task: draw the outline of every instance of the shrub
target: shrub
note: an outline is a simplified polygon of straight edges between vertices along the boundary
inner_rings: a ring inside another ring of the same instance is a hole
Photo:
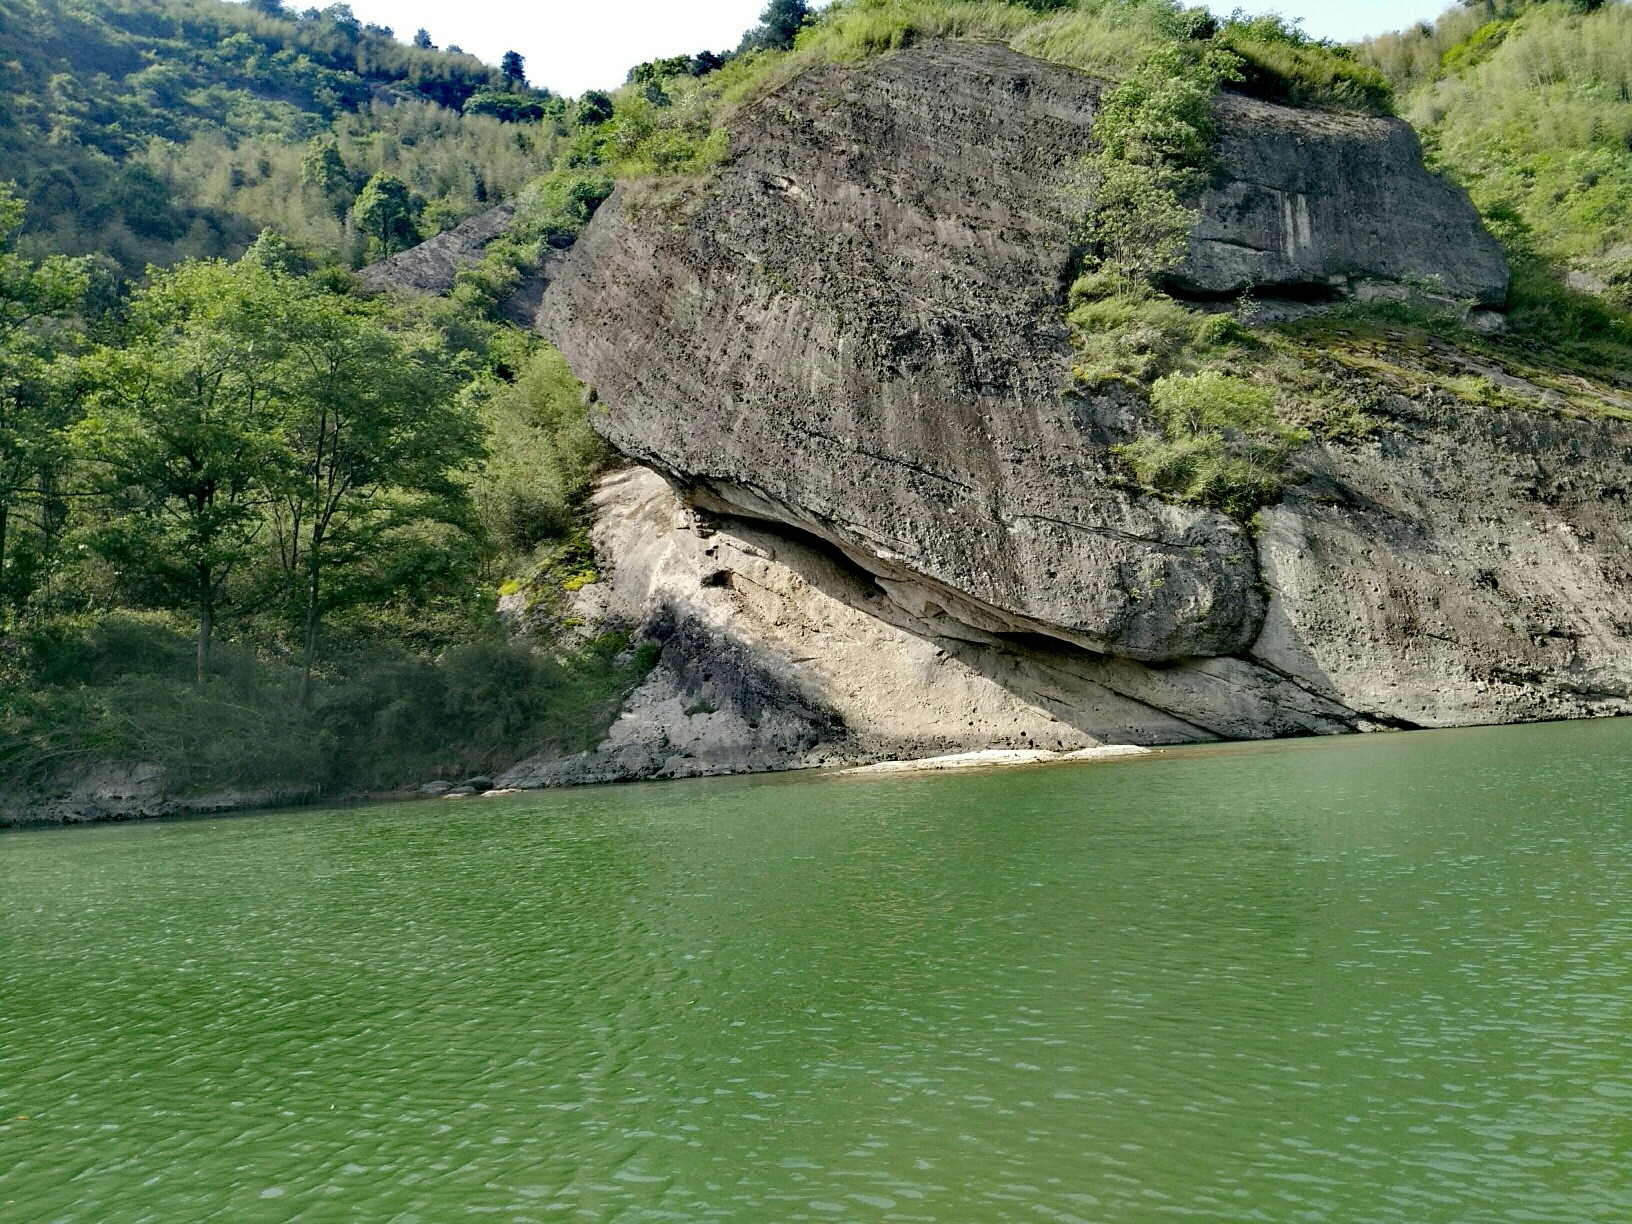
[[[593,479],[604,469],[611,452],[590,426],[582,390],[559,351],[540,341],[513,382],[491,381],[480,390],[483,417],[491,435],[489,459],[472,494],[490,537],[514,557],[524,557],[542,543],[566,536],[576,524],[577,510]]]
[[[1316,105],[1392,114],[1394,96],[1390,81],[1378,68],[1356,59],[1350,50],[1310,38],[1278,17],[1268,16],[1248,19],[1233,17],[1219,32],[1215,40],[1241,60],[1240,76],[1232,85],[1238,92],[1293,106]]]
[[[1072,287],[1067,318],[1077,355],[1074,372],[1078,381],[1088,386],[1117,380],[1140,384],[1189,362],[1255,343],[1250,333],[1228,314],[1204,314],[1152,289],[1146,282],[1128,279],[1109,267],[1080,278]]]
[[[1117,381],[1143,382],[1170,367],[1174,359],[1194,338],[1198,315],[1171,298],[1147,291],[1104,297],[1086,297],[1069,312],[1067,319],[1076,347],[1075,376],[1086,385]]]
[[[1212,160],[1215,130],[1211,104],[1221,82],[1236,75],[1234,58],[1210,52],[1197,58],[1179,45],[1163,45],[1145,55],[1134,72],[1104,99],[1093,129],[1098,148],[1079,163],[1081,211],[1076,230],[1092,261],[1124,282],[1148,281],[1182,261],[1200,214],[1182,201],[1200,185],[1202,171]]]
[[[1194,375],[1171,375],[1158,380],[1151,389],[1151,406],[1157,418],[1170,435],[1178,436],[1230,430],[1240,433],[1280,433],[1275,414],[1275,397],[1273,392],[1245,380],[1214,371],[1204,371]]]
[[[1211,370],[1192,375],[1171,375],[1158,380],[1151,389],[1151,406],[1165,437],[1144,438],[1116,449],[1145,490],[1169,500],[1217,509],[1244,520],[1281,496],[1286,459],[1294,447],[1309,439],[1306,433],[1286,427],[1277,417],[1275,393],[1248,381]]]
[[[614,105],[612,99],[603,91],[591,90],[583,95],[579,102],[575,113],[576,121],[580,127],[592,127],[608,121],[614,116]]]

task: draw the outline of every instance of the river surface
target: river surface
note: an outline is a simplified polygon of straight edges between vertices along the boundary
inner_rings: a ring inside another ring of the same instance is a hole
[[[1187,750],[1133,761],[946,776],[737,779],[0,836],[0,1221],[970,1221],[1591,1221],[1632,1221],[1632,720]]]

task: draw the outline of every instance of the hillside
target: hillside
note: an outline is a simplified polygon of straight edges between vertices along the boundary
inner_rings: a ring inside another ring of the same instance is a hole
[[[549,96],[520,86],[472,56],[403,44],[385,29],[360,25],[343,4],[305,13],[206,0],[0,0],[0,88],[8,98],[0,117],[0,163],[29,205],[23,251],[103,255],[129,275],[186,257],[237,256],[264,227],[273,226],[292,241],[360,263],[367,252],[347,213],[369,177],[384,171],[404,180],[412,193],[416,232],[427,236],[513,194],[548,165],[557,127],[538,121]],[[504,122],[519,110],[530,122]]]
[[[1390,76],[1400,99],[1400,111],[1421,131],[1432,162],[1467,187],[1490,224],[1517,257],[1524,277],[1539,263],[1568,268],[1572,284],[1598,293],[1624,310],[1632,307],[1632,7],[1622,1],[1502,0],[1450,11],[1436,23],[1373,40],[1356,49],[1360,59]]]

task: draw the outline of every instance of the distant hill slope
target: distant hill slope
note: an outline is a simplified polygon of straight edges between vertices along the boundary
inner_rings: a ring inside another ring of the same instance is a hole
[[[551,122],[509,124],[490,114],[461,112],[473,96],[507,88],[501,72],[468,55],[406,45],[383,28],[360,25],[343,4],[298,16],[217,0],[0,0],[0,171],[31,203],[25,249],[105,254],[129,274],[183,257],[237,254],[263,226],[274,225],[291,238],[330,250],[359,245],[346,228],[346,211],[370,174],[388,170],[408,183],[422,233],[434,233],[512,194],[542,169],[557,132]],[[548,95],[521,90],[536,115]]]
[[[1385,72],[1395,83],[1401,112],[1419,128],[1433,162],[1463,183],[1509,248],[1569,264],[1575,281],[1632,308],[1632,6],[1621,0],[1497,0],[1449,12],[1437,22],[1373,40],[1357,48],[1360,58]]]

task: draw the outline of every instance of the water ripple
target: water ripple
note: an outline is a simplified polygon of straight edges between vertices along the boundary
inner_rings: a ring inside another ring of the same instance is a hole
[[[342,812],[7,836],[0,847],[0,1221],[338,1220],[855,1221],[1330,1221],[1422,1224],[1479,1219],[1578,1222],[1632,1219],[1632,721],[1198,750],[1118,764],[957,777],[728,780]]]

